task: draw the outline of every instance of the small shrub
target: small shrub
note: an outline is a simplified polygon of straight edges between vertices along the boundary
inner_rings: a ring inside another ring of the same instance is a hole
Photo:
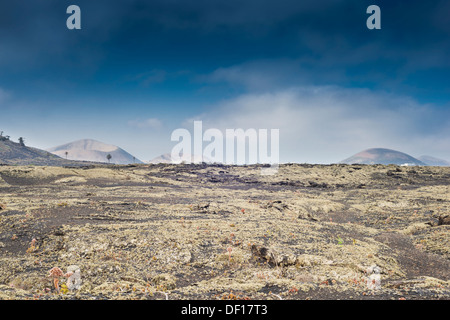
[[[32,253],[36,251],[36,250],[40,247],[36,246],[36,239],[33,238],[30,244],[30,247],[25,251],[28,253]]]

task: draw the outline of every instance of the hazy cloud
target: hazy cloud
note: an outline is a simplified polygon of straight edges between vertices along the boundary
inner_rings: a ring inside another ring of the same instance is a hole
[[[148,119],[140,120],[132,120],[128,121],[128,125],[134,127],[144,129],[159,129],[162,127],[162,123],[159,119],[155,118],[146,118]]]
[[[10,96],[10,93],[1,88],[0,89],[0,104],[7,100]]]
[[[336,162],[364,149],[375,147],[390,148],[409,153],[414,156],[429,154],[450,159],[448,148],[450,144],[450,110],[437,110],[427,105],[423,105],[411,98],[403,96],[397,96],[383,92],[375,92],[365,89],[353,89],[331,86],[311,86],[281,90],[271,93],[245,94],[212,107],[210,112],[203,113],[190,120],[203,120],[205,130],[210,127],[222,129],[231,128],[280,129],[280,160],[286,162],[314,162],[325,163]]]
[[[165,81],[167,77],[167,72],[168,71],[155,69],[148,72],[142,73],[141,73],[130,78],[131,81],[135,81],[138,82],[144,86],[147,86],[156,83],[160,83]]]

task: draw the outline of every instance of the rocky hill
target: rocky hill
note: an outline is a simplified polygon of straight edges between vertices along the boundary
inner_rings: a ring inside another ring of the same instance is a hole
[[[340,162],[346,164],[382,164],[387,165],[391,164],[400,165],[408,165],[423,166],[427,165],[427,164],[409,155],[395,150],[380,148],[371,148],[358,153]]]
[[[419,160],[431,166],[450,166],[450,162],[449,162],[445,160],[425,155],[423,156],[418,157]]]
[[[81,165],[85,165],[89,163],[83,162],[76,162],[67,160],[43,150],[26,146],[24,146],[19,143],[4,139],[0,140],[0,164],[7,165],[34,165],[57,166]]]
[[[101,162],[108,162],[107,156],[111,155],[110,163],[119,164],[125,164],[142,163],[140,160],[119,147],[90,139],[83,139],[52,148],[46,150],[62,158],[66,158],[70,160]]]

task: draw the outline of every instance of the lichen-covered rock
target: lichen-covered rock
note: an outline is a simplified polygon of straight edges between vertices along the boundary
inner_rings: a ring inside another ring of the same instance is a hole
[[[450,225],[450,215],[445,215],[447,216],[440,216],[439,218],[438,225]]]
[[[168,274],[161,274],[156,276],[152,279],[152,283],[159,287],[160,287],[166,290],[172,290],[176,288],[176,278],[174,275]]]
[[[71,290],[79,290],[81,287],[82,282],[81,277],[81,272],[79,266],[75,265],[72,265],[67,268],[67,272],[68,278],[66,284],[68,289]]]
[[[405,229],[401,231],[403,234],[408,235],[413,235],[418,232],[425,229],[430,228],[430,225],[425,223],[416,223],[409,226]]]
[[[381,288],[381,270],[377,265],[373,265],[367,269],[367,275],[368,273],[367,282],[367,286],[369,290],[380,290]]]

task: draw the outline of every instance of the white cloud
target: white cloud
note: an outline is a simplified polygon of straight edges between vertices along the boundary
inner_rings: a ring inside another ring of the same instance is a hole
[[[215,128],[222,130],[230,128],[280,129],[280,162],[299,162],[322,163],[337,162],[361,150],[374,147],[392,148],[416,156],[427,154],[450,158],[448,147],[450,140],[448,111],[439,110],[430,105],[423,105],[408,97],[394,95],[382,92],[374,92],[367,89],[350,89],[332,86],[313,87],[309,86],[258,94],[245,94],[212,107],[211,110],[187,121],[185,125],[192,120],[202,120],[204,129]]]

